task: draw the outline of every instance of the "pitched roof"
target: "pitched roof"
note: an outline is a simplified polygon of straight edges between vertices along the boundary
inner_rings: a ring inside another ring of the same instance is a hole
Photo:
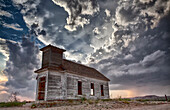
[[[92,78],[106,81],[111,81],[101,73],[95,69],[84,65],[80,64],[64,59],[63,59],[62,63],[63,64],[57,67],[49,67],[41,68],[35,71],[35,73],[39,73],[46,70],[50,70],[63,71],[63,70],[73,73],[71,74],[75,74],[78,75]]]
[[[66,50],[59,48],[49,44],[49,45],[42,48],[39,50],[43,51],[47,49],[52,48],[56,50],[61,52],[65,52]]]
[[[95,69],[84,65],[73,62],[65,59],[63,59],[63,68],[67,71],[69,71],[73,73],[74,74],[75,74],[87,77],[98,79],[107,81],[111,81],[110,80],[98,71]]]

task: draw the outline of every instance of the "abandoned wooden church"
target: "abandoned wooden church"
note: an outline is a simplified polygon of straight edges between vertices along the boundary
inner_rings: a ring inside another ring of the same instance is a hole
[[[83,97],[84,97],[88,99],[108,99],[109,97],[109,87],[108,85],[109,79],[95,69],[84,65],[80,64],[64,59],[63,58],[63,53],[65,50],[55,47],[51,45],[49,45],[45,47],[40,50],[43,51],[42,60],[42,67],[34,72],[37,73],[37,78],[36,101],[41,100],[46,100],[44,101],[52,100],[56,100],[61,99],[59,100],[70,99],[79,99]]]

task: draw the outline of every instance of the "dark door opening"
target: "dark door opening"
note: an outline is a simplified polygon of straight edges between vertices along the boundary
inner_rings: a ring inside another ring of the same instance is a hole
[[[103,84],[102,86],[101,84],[101,96],[104,96]]]
[[[45,89],[46,77],[42,77],[39,79],[39,83],[38,94],[38,100],[44,100],[45,94]]]
[[[82,82],[80,81],[78,81],[78,95],[82,95]]]

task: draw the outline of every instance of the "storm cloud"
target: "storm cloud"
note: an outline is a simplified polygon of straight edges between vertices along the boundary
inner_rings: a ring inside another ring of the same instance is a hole
[[[170,83],[169,79],[170,77],[170,72],[169,74],[170,68],[169,69],[170,63],[170,57],[169,59],[170,53],[170,48],[169,50],[170,44],[169,45],[170,39],[170,32],[169,28],[170,24],[166,22],[170,19],[170,13],[168,13],[168,14],[161,18],[160,21],[157,26],[153,29],[151,29],[151,28],[146,31],[139,33],[139,37],[132,42],[131,42],[127,48],[123,48],[121,53],[115,56],[116,57],[111,57],[111,56],[107,59],[100,60],[97,64],[92,65],[102,72],[106,74],[111,80],[111,84],[110,88],[113,90],[132,90],[137,93],[141,95],[150,94],[157,94],[161,95],[170,93],[169,85]]]
[[[34,97],[35,87],[35,80],[36,75],[34,74],[34,70],[38,68],[40,64],[39,57],[38,58],[39,51],[38,47],[33,43],[35,42],[30,41],[30,38],[26,37],[24,37],[21,43],[16,43],[8,41],[6,42],[9,50],[9,59],[6,63],[6,68],[4,71],[5,75],[7,76],[8,80],[5,85],[7,88],[8,86],[8,92],[19,92],[21,96],[28,96],[32,98]]]
[[[81,0],[66,0],[62,1],[58,0],[52,0],[54,3],[64,8],[65,10],[68,14],[69,15],[67,19],[67,25],[65,25],[65,28],[69,30],[70,31],[74,31],[78,29],[75,29],[79,26],[84,27],[85,24],[89,24],[90,20],[90,19],[87,18],[89,17],[85,17],[85,16],[90,15],[94,15],[97,11],[98,13],[99,9],[98,4],[96,0],[85,0],[87,1]],[[84,17],[83,16],[84,14]]]

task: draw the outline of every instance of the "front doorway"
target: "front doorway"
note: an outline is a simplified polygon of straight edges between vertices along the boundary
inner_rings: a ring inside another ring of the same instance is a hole
[[[38,100],[44,100],[45,94],[45,87],[46,81],[46,77],[42,77],[39,79],[39,83],[38,94]]]

